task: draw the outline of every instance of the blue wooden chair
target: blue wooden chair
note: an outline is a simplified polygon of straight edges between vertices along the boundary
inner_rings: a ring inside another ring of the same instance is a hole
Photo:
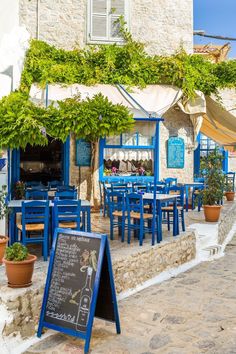
[[[63,182],[58,180],[52,180],[54,181],[50,181],[48,184],[48,188],[51,189],[55,189],[59,187],[59,186],[63,186]]]
[[[34,201],[26,202],[22,201],[22,217],[21,224],[17,224],[17,229],[20,230],[22,237],[21,241],[24,245],[31,244],[42,244],[44,261],[46,261],[48,256],[49,230],[49,201]]]
[[[55,197],[61,200],[64,199],[77,199],[77,191],[75,190],[66,190],[64,191],[58,191],[55,193]]]
[[[60,185],[58,186],[57,187],[57,192],[70,191],[75,191],[76,189],[76,187],[75,186],[67,185]]]
[[[126,201],[127,219],[128,239],[128,243],[130,243],[131,239],[131,232],[132,230],[137,233],[138,233],[139,245],[142,246],[145,233],[151,233],[152,231],[152,225],[150,225],[150,220],[151,222],[153,218],[153,214],[147,213],[144,212],[144,208],[143,197],[141,194],[135,193],[131,193],[126,195]]]
[[[31,190],[27,190],[26,193],[26,199],[29,200],[48,200],[48,191],[46,190],[37,190],[33,189]]]
[[[234,192],[235,190],[235,172],[227,172],[225,175],[225,183],[227,184],[231,184]]]
[[[107,182],[102,182],[101,188],[102,202],[103,216],[105,217],[108,212],[108,198],[109,188],[107,186]]]
[[[185,227],[184,210],[184,187],[182,186],[172,186],[167,189],[168,193],[176,194],[178,195],[177,202],[177,225],[178,229],[177,231],[179,234],[179,218],[181,218],[182,228],[183,231],[185,231]],[[170,230],[170,224],[174,224],[174,219],[173,221],[174,215],[174,209],[173,205],[169,205],[162,207],[162,212],[167,213],[167,219],[166,221],[168,226],[168,230]],[[163,219],[164,221],[165,223],[165,219]],[[172,221],[171,219],[172,217]]]
[[[198,209],[199,213],[200,212],[202,204],[202,200],[201,191],[206,187],[203,185],[201,186],[199,186],[193,187],[192,194],[192,210],[196,209],[195,208],[196,203],[197,203]]]
[[[128,193],[128,192],[130,188],[128,187],[128,183],[112,183],[111,186],[111,191],[114,192],[116,191],[121,192]]]
[[[140,192],[145,193],[149,191],[149,184],[146,182],[134,182],[132,185],[132,192]]]
[[[118,228],[119,232],[120,235],[121,233],[121,241],[124,242],[125,226],[126,211],[125,208],[125,193],[123,192],[112,191],[107,193],[107,197],[109,213],[110,221],[110,239],[113,240],[114,236],[114,228]]]
[[[30,181],[25,183],[26,187],[27,188],[42,187],[42,188],[45,187],[42,183],[43,182],[37,181]]]
[[[81,230],[81,200],[61,200],[56,199],[54,200],[53,215],[53,232],[56,227],[64,228],[68,228],[77,230]]]
[[[173,177],[169,178],[165,178],[164,180],[166,187],[170,188],[169,187],[177,185],[177,178],[172,178]]]

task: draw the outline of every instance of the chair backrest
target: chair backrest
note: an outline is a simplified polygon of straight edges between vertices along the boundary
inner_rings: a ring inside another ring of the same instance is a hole
[[[141,194],[135,193],[128,193],[130,194],[126,194],[126,208],[129,216],[130,212],[135,212],[140,214],[140,217],[144,216],[143,215],[144,210],[143,207],[143,197]]]
[[[75,190],[66,190],[64,191],[58,191],[55,193],[55,197],[61,200],[64,199],[77,199],[77,191]]]
[[[67,199],[61,200],[55,199],[54,202],[53,214],[54,216],[54,225],[55,227],[59,227],[59,223],[62,222],[76,222],[77,224],[77,230],[81,229],[80,228],[81,208],[81,200],[73,200]]]
[[[139,191],[144,192],[148,192],[149,190],[149,184],[146,182],[134,182],[132,185],[132,192],[137,192]]]
[[[235,186],[235,172],[227,172],[225,175],[225,180],[226,184],[232,184],[233,190],[234,192]]]
[[[125,211],[125,193],[123,192],[113,191],[115,192],[112,191],[108,192],[107,193],[107,198],[109,210],[110,216],[115,211]]]
[[[22,227],[25,231],[25,226],[26,224],[37,223],[48,225],[49,217],[49,201],[23,201],[22,204]]]
[[[156,186],[156,192],[160,194],[165,194],[167,189],[166,185],[164,183],[160,185],[158,183]],[[153,192],[154,190],[154,184],[150,184],[149,187],[148,192]]]
[[[111,190],[112,192],[116,191],[123,192],[127,193],[129,189],[129,188],[127,183],[112,183],[111,186]]]
[[[194,182],[200,183],[204,183],[205,182],[205,178],[203,177],[195,177],[194,180]]]
[[[184,186],[171,186],[167,188],[167,192],[170,194],[174,194],[178,195],[177,201],[177,205],[180,206],[184,207]]]
[[[37,190],[33,189],[31,190],[27,190],[26,193],[26,199],[31,200],[48,200],[48,191],[46,190]]]
[[[76,187],[71,185],[60,185],[57,187],[57,191],[59,192],[64,191],[75,191],[76,189]]]
[[[171,178],[165,178],[164,181],[167,187],[168,187],[172,186],[177,185],[177,178],[173,178],[169,177]]]

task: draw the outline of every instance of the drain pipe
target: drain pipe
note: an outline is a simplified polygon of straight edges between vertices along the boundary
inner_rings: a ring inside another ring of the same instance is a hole
[[[37,0],[36,9],[36,39],[39,40],[39,21],[40,5],[40,0]]]

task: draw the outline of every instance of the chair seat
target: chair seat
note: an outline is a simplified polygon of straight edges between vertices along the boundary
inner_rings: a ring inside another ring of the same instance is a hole
[[[150,205],[144,205],[144,209],[147,210],[149,210],[150,209]]]
[[[77,228],[77,223],[72,221],[73,222],[67,221],[69,222],[63,222],[59,223],[59,227],[62,228]]]
[[[162,207],[162,211],[173,211],[173,206],[165,206],[167,207]],[[183,207],[181,206],[177,206],[178,211],[179,210],[183,210]]]
[[[43,231],[44,229],[44,224],[35,224],[31,223],[33,224],[26,224],[26,231]],[[17,228],[22,231],[22,224],[17,224]]]
[[[131,212],[130,215],[131,218],[137,219],[141,219],[141,217],[140,213],[136,212]],[[153,218],[153,215],[148,213],[144,213],[143,215],[143,219],[148,219]]]

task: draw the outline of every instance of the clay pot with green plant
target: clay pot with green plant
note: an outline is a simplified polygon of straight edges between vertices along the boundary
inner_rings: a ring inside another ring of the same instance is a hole
[[[234,201],[235,195],[234,189],[233,186],[233,182],[229,181],[226,180],[225,187],[225,194],[227,201]]]
[[[7,187],[4,185],[0,191],[0,219],[2,219],[7,215],[8,215],[9,210],[6,202],[7,194]],[[2,264],[2,260],[4,255],[6,246],[8,241],[8,237],[4,235],[0,235],[0,264]]]
[[[3,259],[6,268],[6,272],[8,280],[8,286],[14,288],[18,288],[27,287],[32,285],[32,277],[34,268],[34,264],[37,258],[35,255],[29,254],[27,247],[17,242],[12,245],[6,248],[5,256]]]
[[[203,157],[201,163],[201,168],[204,172],[205,182],[205,189],[201,193],[203,205],[204,210],[205,220],[209,222],[216,222],[219,220],[221,209],[222,208],[221,203],[224,193],[224,176],[222,170],[222,163],[223,157],[221,153],[219,153],[218,149],[213,150],[208,156]]]

